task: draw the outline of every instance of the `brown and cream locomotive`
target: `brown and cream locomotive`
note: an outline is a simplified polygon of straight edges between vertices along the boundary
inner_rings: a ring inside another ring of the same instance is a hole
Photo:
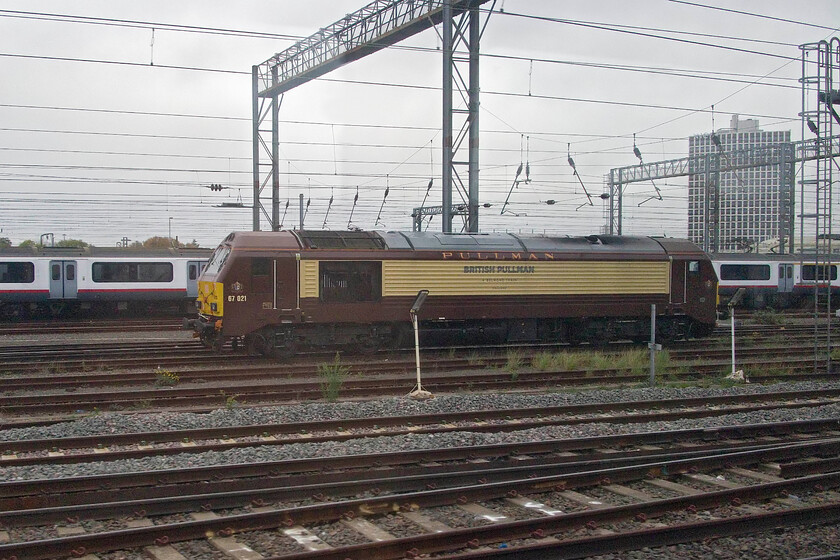
[[[443,344],[461,343],[547,341],[600,344],[619,339],[642,341],[650,337],[651,305],[656,304],[657,337],[663,341],[709,335],[716,320],[717,278],[708,256],[694,244],[678,239],[619,236],[529,237],[511,234],[467,234],[331,231],[232,232],[215,251],[199,280],[198,317],[189,324],[208,346],[219,348],[228,340],[243,341],[251,353],[288,356],[302,349],[345,348],[368,350],[411,342],[409,309],[421,289],[430,292],[419,316],[422,334]]]

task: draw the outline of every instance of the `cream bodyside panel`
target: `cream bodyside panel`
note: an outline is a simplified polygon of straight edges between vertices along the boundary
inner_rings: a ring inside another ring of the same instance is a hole
[[[299,294],[301,299],[306,298],[319,298],[319,261],[315,260],[302,260],[299,262],[300,270]]]
[[[503,295],[666,294],[670,292],[670,263],[665,261],[615,262],[578,262],[572,261],[538,262],[494,261],[490,264],[481,264],[477,261],[469,262],[424,261],[414,260],[396,261],[384,260],[382,264],[382,297],[415,296],[419,290],[426,289],[436,296]],[[301,260],[300,298],[319,298],[319,260]]]
[[[665,261],[653,262],[582,262],[568,261],[515,263],[494,261],[490,264],[477,262],[407,261],[383,261],[383,296],[412,296],[422,289],[428,289],[431,294],[439,296],[486,295],[508,295],[667,294],[670,290],[670,263]]]

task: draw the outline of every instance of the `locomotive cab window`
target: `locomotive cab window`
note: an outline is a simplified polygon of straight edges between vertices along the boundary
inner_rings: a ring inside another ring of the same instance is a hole
[[[319,267],[320,301],[327,303],[349,303],[378,301],[381,296],[381,262],[349,261],[321,261]]]
[[[231,252],[231,248],[228,246],[219,246],[214,252],[205,267],[203,272],[210,275],[214,275],[218,273],[226,261]]]
[[[31,262],[0,262],[0,283],[30,283],[34,282],[34,264]]]
[[[699,261],[690,261],[688,264],[688,272],[695,275],[699,274],[700,270],[700,265]]]

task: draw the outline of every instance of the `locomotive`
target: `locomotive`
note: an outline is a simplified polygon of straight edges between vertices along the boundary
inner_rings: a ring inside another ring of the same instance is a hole
[[[403,345],[412,340],[408,312],[419,291],[428,289],[428,298],[417,316],[424,337],[444,343],[518,342],[535,341],[601,344],[617,339],[648,340],[651,327],[651,305],[655,303],[657,338],[664,341],[709,335],[716,322],[717,278],[709,257],[693,243],[678,239],[622,236],[530,237],[511,234],[453,234],[422,232],[336,231],[233,232],[216,248],[198,281],[198,317],[184,322],[208,346],[219,350],[226,341],[243,342],[249,353],[287,357],[303,349],[349,348],[362,351]]]
[[[77,248],[54,247],[50,248],[0,248],[0,318],[11,321],[42,317],[108,316],[129,313],[145,314],[159,312],[167,308],[182,312],[190,310],[197,295],[197,279],[210,254],[208,249],[179,249],[144,251],[97,247]]]

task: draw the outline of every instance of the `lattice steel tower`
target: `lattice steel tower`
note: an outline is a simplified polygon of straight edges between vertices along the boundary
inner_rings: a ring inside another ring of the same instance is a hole
[[[833,251],[832,213],[833,209],[833,183],[836,177],[840,177],[840,166],[834,156],[834,136],[840,129],[840,116],[836,110],[840,102],[840,38],[835,37],[830,40],[801,45],[802,75],[802,138],[813,138],[809,145],[815,154],[814,164],[803,167],[800,199],[802,203],[800,234],[804,240],[806,228],[814,232],[813,260],[815,264],[813,278],[814,283],[815,355],[815,370],[819,369],[819,363],[825,363],[827,370],[831,371],[831,341],[832,307],[830,284],[837,279],[837,266]],[[811,256],[803,251],[803,260],[811,261]],[[810,212],[806,211],[806,204],[811,205]],[[805,220],[812,220],[813,228]],[[800,247],[805,248],[805,244],[800,241]]]

